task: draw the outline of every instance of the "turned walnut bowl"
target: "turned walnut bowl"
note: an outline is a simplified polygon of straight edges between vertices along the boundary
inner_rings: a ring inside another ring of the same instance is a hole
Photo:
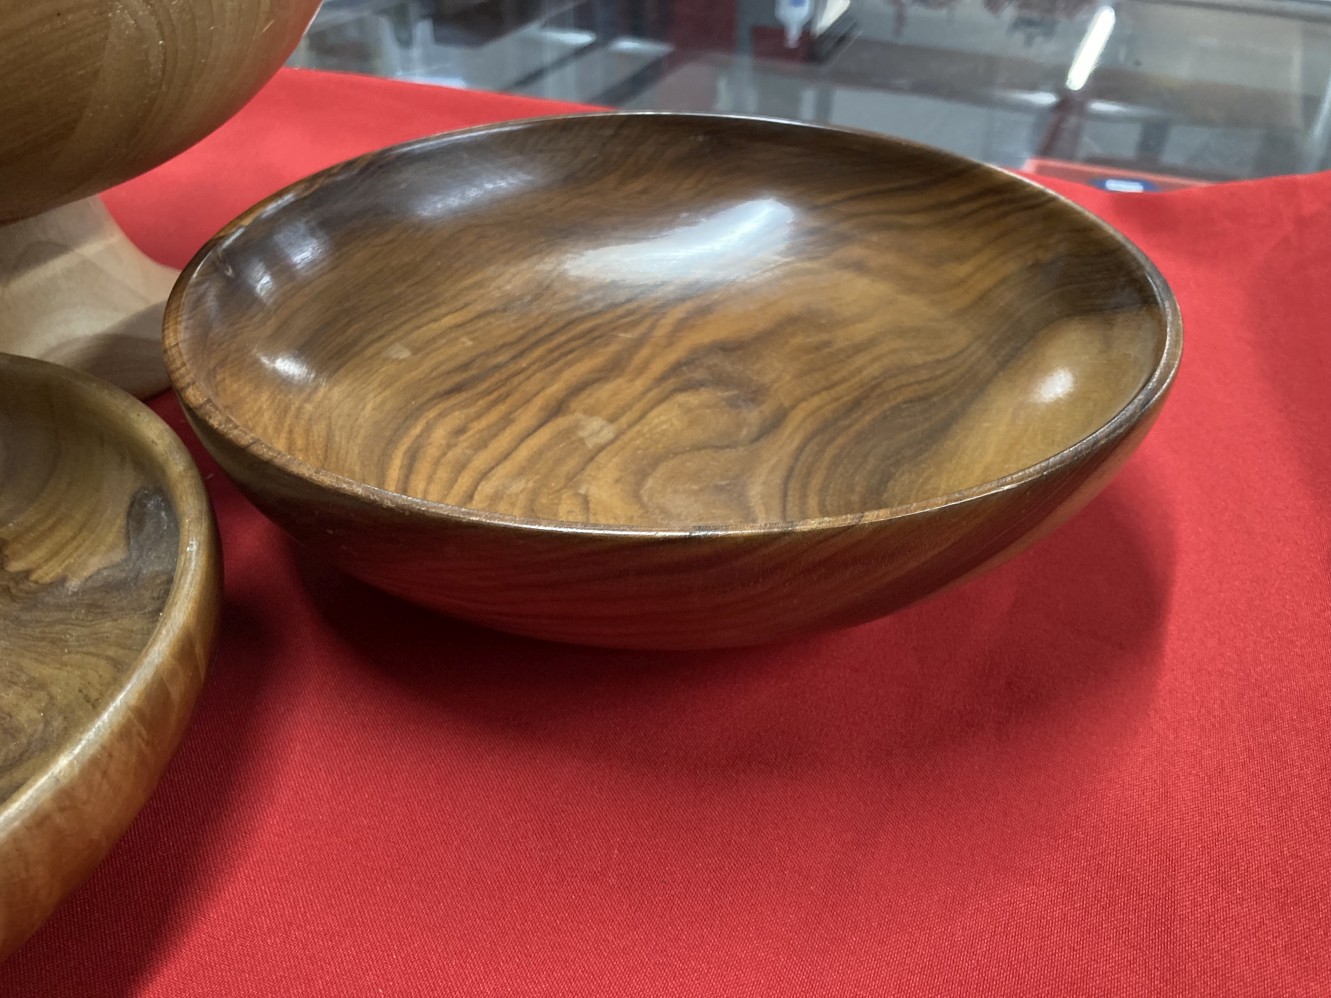
[[[171,379],[203,443],[260,509],[311,549],[372,585],[460,618],[539,638],[619,647],[691,648],[758,643],[873,619],[999,563],[1075,512],[1106,483],[1150,427],[1179,365],[1182,331],[1173,298],[1153,266],[1117,233],[1065,200],[1007,173],[928,148],[868,134],[768,120],[669,114],[605,113],[523,121],[448,134],[374,153],[311,177],[266,200],[224,229],[187,267],[168,304],[164,335]]]
[[[102,858],[149,796],[177,746],[200,689],[214,639],[222,588],[213,520],[202,482],[182,442],[157,416],[130,396],[89,376],[44,362],[0,354],[0,959],[21,944]]]

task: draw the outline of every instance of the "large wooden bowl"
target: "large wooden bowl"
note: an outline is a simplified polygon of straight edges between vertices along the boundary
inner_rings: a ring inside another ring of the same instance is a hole
[[[214,635],[221,580],[213,523],[201,481],[182,443],[153,413],[127,395],[94,379],[47,363],[0,355],[0,958],[22,942],[104,855],[148,797],[179,740],[201,684]]]
[[[374,154],[317,175],[264,202],[222,231],[186,269],[166,308],[167,368],[203,442],[262,510],[312,548],[373,585],[466,619],[547,639],[646,648],[738,645],[870,620],[998,562],[1078,509],[1106,482],[1149,428],[1179,364],[1182,331],[1172,297],[1154,268],[1117,234],[1067,201],[1001,171],[891,138],[771,121],[702,116],[607,114],[528,121],[441,136]]]

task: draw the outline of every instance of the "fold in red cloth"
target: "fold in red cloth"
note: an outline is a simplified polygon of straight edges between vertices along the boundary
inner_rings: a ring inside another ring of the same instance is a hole
[[[783,646],[726,653],[645,655],[542,645],[430,616],[330,572],[293,547],[201,456],[225,543],[227,601],[221,647],[189,734],[156,795],[102,867],[0,971],[0,994],[17,996],[710,995],[1325,995],[1331,992],[1331,844],[1331,248],[1331,174],[1144,196],[1064,189],[1136,240],[1172,281],[1186,318],[1184,370],[1156,428],[1118,479],[1074,521],[1018,559],[973,584],[869,626]],[[454,126],[561,110],[532,100],[286,71],[231,123],[189,153],[106,196],[128,233],[150,253],[177,266],[229,217],[285,182],[369,148]],[[193,446],[173,401],[157,407]]]

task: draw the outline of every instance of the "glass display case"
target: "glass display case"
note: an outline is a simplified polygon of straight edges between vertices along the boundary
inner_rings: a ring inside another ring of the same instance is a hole
[[[293,64],[626,108],[732,112],[825,122],[901,135],[994,163],[1125,190],[1145,190],[1321,169],[1331,164],[1331,4],[1298,0],[1234,3],[1223,0],[832,0],[733,0],[720,4],[691,0],[327,0]]]

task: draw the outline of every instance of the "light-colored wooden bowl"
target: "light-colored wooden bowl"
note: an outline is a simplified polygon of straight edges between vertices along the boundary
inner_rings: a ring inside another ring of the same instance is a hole
[[[0,222],[23,218],[90,196],[144,172],[192,145],[233,115],[276,71],[296,45],[317,8],[320,0],[28,0],[0,5],[0,122]]]
[[[83,880],[125,829],[151,792],[182,734],[202,681],[214,638],[220,595],[220,564],[210,508],[196,469],[180,440],[149,410],[122,392],[88,376],[40,361],[0,355],[0,958],[26,939],[66,893]]]
[[[1073,513],[1105,483],[1149,428],[1181,359],[1181,328],[1173,298],[1154,268],[1120,236],[1067,201],[1002,171],[890,138],[789,123],[705,116],[606,114],[535,120],[457,133],[383,151],[319,174],[264,202],[222,231],[186,269],[166,309],[166,348],[170,375],[204,443],[259,507],[312,549],[376,586],[469,620],[544,638],[617,646],[685,648],[753,643],[873,619],[996,563]]]
[[[0,296],[0,350],[49,359],[90,370],[142,395],[165,388],[158,341],[162,304],[176,274],[142,256],[108,216],[95,194],[148,170],[190,146],[228,119],[271,77],[296,45],[318,6],[318,0],[16,0],[0,4]]]

